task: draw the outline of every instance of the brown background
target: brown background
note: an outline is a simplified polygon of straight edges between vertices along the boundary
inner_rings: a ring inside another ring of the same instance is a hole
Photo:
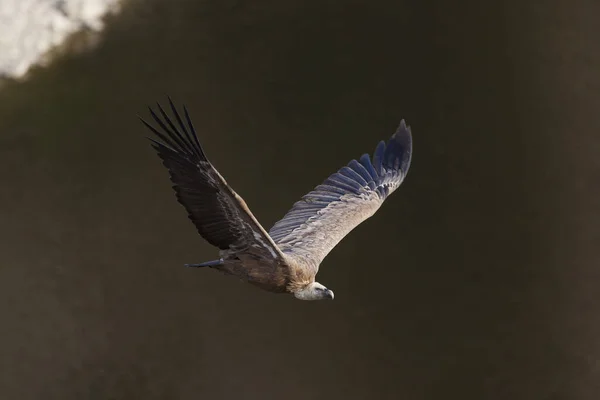
[[[8,399],[600,399],[599,235],[600,123],[600,3],[593,1],[446,2],[352,1],[131,1],[113,18],[96,49],[62,58],[50,68],[36,70],[25,83],[7,83],[0,92],[0,317],[0,398]],[[375,216],[347,237],[325,261],[318,279],[336,292],[335,302],[308,303],[263,292],[213,271],[187,270],[181,264],[213,259],[217,252],[198,237],[174,197],[165,171],[147,143],[136,114],[146,115],[144,105],[167,96],[188,105],[209,157],[268,228],[301,196],[350,159],[374,148],[377,141],[388,137],[403,116],[414,127],[414,159],[407,181]]]

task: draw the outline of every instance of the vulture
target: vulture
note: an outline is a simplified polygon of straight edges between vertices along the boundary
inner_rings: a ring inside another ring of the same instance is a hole
[[[405,179],[411,163],[412,145],[411,128],[402,120],[390,140],[378,142],[372,157],[365,153],[358,160],[354,159],[334,173],[295,203],[282,219],[275,223],[268,232],[261,225],[242,198],[235,192],[208,159],[200,143],[186,107],[181,115],[169,97],[171,116],[158,104],[158,114],[149,106],[149,112],[157,127],[139,118],[156,136],[148,139],[169,172],[177,200],[186,210],[201,237],[219,249],[219,259],[185,266],[213,268],[271,292],[292,294],[299,300],[334,299],[334,292],[315,280],[320,265],[329,252],[351,231],[362,222],[373,215]]]

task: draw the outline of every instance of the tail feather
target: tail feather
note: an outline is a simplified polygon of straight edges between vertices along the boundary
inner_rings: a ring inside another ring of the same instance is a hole
[[[185,264],[185,267],[193,267],[197,268],[204,267],[213,267],[223,265],[223,259],[218,259],[220,260],[214,260],[202,263],[196,264]]]

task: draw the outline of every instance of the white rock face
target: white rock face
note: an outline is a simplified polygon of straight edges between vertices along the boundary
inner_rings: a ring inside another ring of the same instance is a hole
[[[98,31],[102,29],[102,17],[108,12],[115,12],[118,7],[119,0],[0,0],[0,76],[17,78],[25,74],[31,66],[42,61],[45,54],[54,47],[60,44],[71,34],[83,28]]]

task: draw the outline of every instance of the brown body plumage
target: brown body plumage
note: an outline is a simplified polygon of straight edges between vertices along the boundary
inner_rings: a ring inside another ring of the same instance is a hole
[[[366,154],[342,168],[293,205],[292,209],[266,233],[243,200],[227,183],[205,156],[187,111],[184,106],[185,123],[170,100],[171,110],[176,120],[177,126],[159,105],[160,117],[150,109],[151,116],[161,129],[159,130],[142,120],[146,126],[156,134],[160,141],[150,139],[170,174],[178,200],[186,209],[201,236],[220,249],[220,260],[190,266],[202,267],[207,266],[237,277],[265,290],[278,293],[293,293],[298,299],[309,300],[333,298],[333,292],[315,281],[320,263],[345,235],[376,212],[386,198],[400,185],[409,169],[412,149],[411,131],[402,121],[397,131],[387,143],[379,142],[372,159]]]
[[[299,265],[298,261],[292,259],[283,255],[282,259],[271,260],[267,263],[260,255],[254,254],[251,250],[242,252],[221,252],[223,264],[215,267],[214,268],[228,274],[236,276],[247,282],[267,291],[278,293],[293,293],[314,282],[317,270]]]

